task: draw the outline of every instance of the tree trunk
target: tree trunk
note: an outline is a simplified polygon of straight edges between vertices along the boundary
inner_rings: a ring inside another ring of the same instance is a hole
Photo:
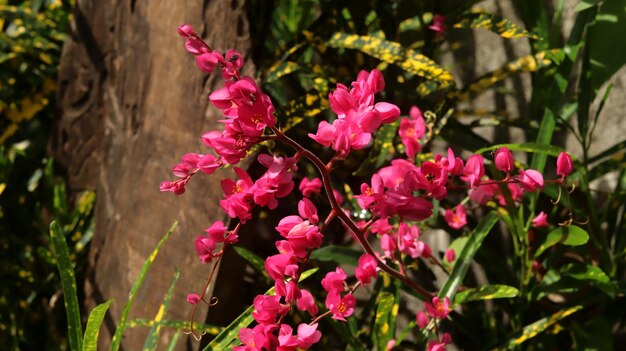
[[[101,332],[99,350],[108,347],[132,285],[143,263],[176,218],[180,224],[157,257],[132,309],[129,318],[154,318],[177,265],[182,271],[165,319],[188,320],[190,307],[184,299],[187,293],[201,290],[210,268],[199,263],[193,247],[193,239],[214,220],[223,219],[218,203],[221,193],[217,176],[193,180],[187,188],[187,193],[180,197],[159,192],[159,182],[173,178],[169,169],[186,152],[207,153],[199,137],[205,131],[216,128],[221,115],[208,106],[207,94],[222,82],[217,75],[208,76],[196,69],[192,56],[186,53],[176,30],[180,24],[189,23],[214,47],[221,50],[233,47],[245,55],[251,50],[244,0],[191,2],[185,1],[79,0],[75,11],[72,37],[65,45],[60,69],[58,97],[62,115],[53,147],[56,158],[67,169],[70,187],[75,190],[96,189],[97,197],[94,234],[89,255],[90,270],[85,285],[87,311],[107,299],[115,299]],[[122,345],[127,350],[140,350],[149,328],[135,328],[127,331]],[[173,330],[162,330],[162,344],[171,339]],[[243,70],[253,71],[252,65]]]

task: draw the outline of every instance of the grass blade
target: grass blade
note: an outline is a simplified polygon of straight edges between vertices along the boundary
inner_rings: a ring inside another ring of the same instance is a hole
[[[121,318],[112,340],[110,348],[111,351],[117,351],[120,346],[123,333],[126,327],[126,321],[131,308],[137,296],[137,292],[145,280],[147,273],[155,259],[162,246],[167,240],[178,224],[176,220],[169,230],[160,241],[152,252],[149,258],[145,261],[143,266],[129,293],[129,300],[124,307]]]
[[[101,304],[100,304],[93,309],[89,316],[85,330],[83,342],[83,351],[96,351],[97,347],[99,332],[101,326],[106,313],[109,307],[113,300],[109,300]]]
[[[59,224],[54,220],[50,225],[50,236],[58,268],[60,274],[68,323],[68,339],[72,350],[82,350],[82,329],[80,317],[80,311],[77,296],[77,291],[73,265],[70,259],[68,247],[62,230]]]
[[[159,308],[157,314],[154,318],[154,323],[150,330],[143,347],[143,351],[150,350],[156,350],[157,343],[160,331],[163,325],[161,323],[167,311],[174,287],[178,280],[180,276],[180,272],[178,268],[176,268],[172,281],[164,298],[162,303]]]
[[[493,211],[487,214],[478,224],[475,229],[471,234],[467,242],[458,256],[452,272],[444,284],[439,293],[439,297],[447,297],[453,300],[454,295],[458,288],[461,284],[467,272],[471,262],[474,256],[484,239],[498,221],[499,217],[497,213]]]
[[[560,320],[582,309],[582,306],[577,306],[562,310],[550,316],[537,321],[525,327],[519,332],[511,337],[503,344],[493,349],[494,350],[507,350],[512,349],[518,346],[541,333],[556,324]]]

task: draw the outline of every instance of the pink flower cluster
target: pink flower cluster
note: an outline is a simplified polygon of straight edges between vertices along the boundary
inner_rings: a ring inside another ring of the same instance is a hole
[[[225,196],[219,201],[223,212],[239,222],[232,231],[220,220],[214,223],[195,239],[195,248],[201,263],[220,261],[225,247],[237,243],[239,227],[250,219],[255,206],[276,209],[279,201],[295,189],[294,176],[298,169],[297,163],[304,157],[313,163],[324,178],[303,178],[297,187],[303,196],[297,207],[298,215],[285,216],[275,228],[283,238],[275,243],[278,253],[266,258],[263,269],[274,282],[274,295],[258,295],[253,301],[255,326],[239,330],[240,345],[235,350],[268,350],[291,351],[308,349],[322,338],[317,321],[326,315],[343,322],[354,313],[357,301],[353,291],[362,286],[368,286],[381,269],[420,292],[422,288],[411,281],[404,266],[409,257],[437,263],[430,247],[420,240],[420,226],[412,221],[422,221],[432,216],[435,200],[445,200],[450,192],[461,189],[469,192],[470,199],[479,205],[495,200],[502,205],[508,205],[500,187],[506,186],[513,201],[521,201],[524,193],[538,191],[547,182],[562,182],[575,169],[570,154],[562,153],[557,157],[556,172],[560,179],[546,181],[538,170],[516,168],[514,155],[504,146],[493,153],[493,164],[503,175],[487,180],[483,155],[472,155],[464,161],[449,148],[446,155],[438,155],[417,165],[413,162],[432,133],[417,107],[411,108],[409,116],[399,122],[399,135],[409,160],[396,159],[373,175],[369,184],[363,182],[355,198],[359,206],[373,215],[369,221],[354,222],[341,206],[344,198],[328,181],[333,162],[369,145],[375,132],[382,124],[395,122],[400,117],[400,108],[388,102],[375,102],[374,96],[384,89],[385,83],[381,71],[361,71],[349,87],[341,84],[329,95],[330,107],[338,117],[332,122],[319,122],[317,133],[308,135],[318,143],[337,152],[328,165],[277,129],[273,103],[251,77],[239,76],[244,61],[240,53],[232,49],[223,54],[210,48],[189,25],[182,25],[178,31],[199,68],[208,73],[218,69],[225,80],[224,86],[208,95],[210,102],[223,113],[223,130],[205,132],[201,140],[213,153],[188,153],[171,169],[177,180],[161,182],[160,189],[182,195],[191,177],[199,173],[211,174],[223,166],[236,164],[246,157],[253,146],[264,140],[280,140],[297,150],[292,157],[262,154],[256,158],[267,170],[255,180],[243,168],[233,167],[237,179],[223,179],[220,184]],[[321,314],[312,293],[298,285],[304,266],[308,263],[311,252],[322,245],[325,227],[338,216],[367,252],[360,257],[355,272],[356,283],[348,284],[348,276],[341,267],[327,273],[320,283],[326,293],[325,304],[327,311]],[[450,311],[450,300],[434,297],[417,316],[417,324],[422,328],[446,318]],[[467,210],[464,202],[442,212],[450,228],[458,230],[467,225]],[[312,316],[312,322],[292,326],[284,321],[293,307]],[[314,201],[325,188],[332,209],[325,220],[321,219]],[[428,343],[428,350],[444,350],[451,341],[450,335],[445,333]],[[429,28],[439,33],[445,31],[445,19],[437,14]],[[543,210],[531,222],[534,228],[550,226]],[[380,253],[374,250],[367,239],[371,232],[380,240]],[[187,301],[194,306],[204,301],[204,295],[188,294]],[[456,260],[456,251],[448,248],[444,256],[448,264]],[[432,293],[422,290],[427,297]],[[388,349],[395,345],[391,340]]]
[[[341,157],[345,157],[353,150],[359,150],[368,146],[372,138],[372,133],[378,129],[382,123],[392,123],[400,116],[400,109],[395,105],[385,102],[374,103],[374,95],[384,89],[384,80],[381,72],[375,69],[370,72],[360,71],[356,81],[352,83],[350,89],[342,84],[338,84],[336,90],[329,95],[330,108],[339,116],[332,124],[324,121],[320,123],[316,134],[308,134],[311,138],[326,147],[332,147]]]

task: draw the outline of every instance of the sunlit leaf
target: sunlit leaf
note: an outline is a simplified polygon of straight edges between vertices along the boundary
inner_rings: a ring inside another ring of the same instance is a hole
[[[503,344],[493,349],[494,350],[507,350],[512,349],[522,344],[532,338],[547,330],[561,320],[582,309],[582,306],[576,306],[574,307],[568,308],[555,313],[549,317],[541,319],[525,327],[518,333],[511,337]]]
[[[113,300],[109,300],[95,307],[91,312],[88,318],[87,324],[85,330],[83,342],[83,351],[97,351],[98,338],[100,329],[106,313],[109,307]]]
[[[454,28],[480,28],[489,30],[505,38],[520,38],[527,37],[537,39],[537,36],[528,32],[524,29],[519,27],[512,22],[499,16],[492,14],[480,12],[475,13],[470,13],[459,16],[460,21],[454,24]]]
[[[486,300],[516,297],[519,293],[518,289],[510,286],[493,284],[494,285],[486,285],[461,291],[456,294],[454,298],[454,304],[460,304],[471,301]]]
[[[73,265],[70,259],[69,251],[63,231],[57,222],[53,221],[50,225],[50,237],[60,275],[68,324],[68,336],[71,348],[74,350],[80,350],[83,348],[82,343],[82,328],[80,316],[80,312],[77,295],[77,289]]]
[[[560,227],[550,232],[547,236],[545,240],[535,253],[535,257],[540,256],[547,249],[557,244],[560,244],[570,246],[578,246],[586,244],[589,239],[588,233],[583,229],[577,226],[570,225]]]
[[[353,34],[339,33],[335,33],[328,42],[328,46],[335,47],[353,49],[359,50],[382,61],[396,65],[408,72],[430,80],[437,81],[441,89],[454,86],[454,80],[452,74],[441,67],[427,57],[418,53],[413,50],[403,48],[399,43],[369,36],[361,36]]]

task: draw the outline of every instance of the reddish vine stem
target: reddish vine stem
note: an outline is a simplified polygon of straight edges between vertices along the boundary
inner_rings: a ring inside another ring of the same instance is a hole
[[[349,216],[343,212],[334,196],[329,172],[327,167],[317,156],[283,133],[277,127],[270,127],[277,137],[293,148],[307,159],[314,164],[322,177],[322,181],[330,204],[332,208],[341,221],[352,231],[365,252],[373,256],[377,261],[378,266],[389,275],[401,281],[412,289],[419,295],[426,300],[431,300],[435,295],[425,289],[405,275],[386,264],[376,256],[375,252],[366,239],[364,234]]]

